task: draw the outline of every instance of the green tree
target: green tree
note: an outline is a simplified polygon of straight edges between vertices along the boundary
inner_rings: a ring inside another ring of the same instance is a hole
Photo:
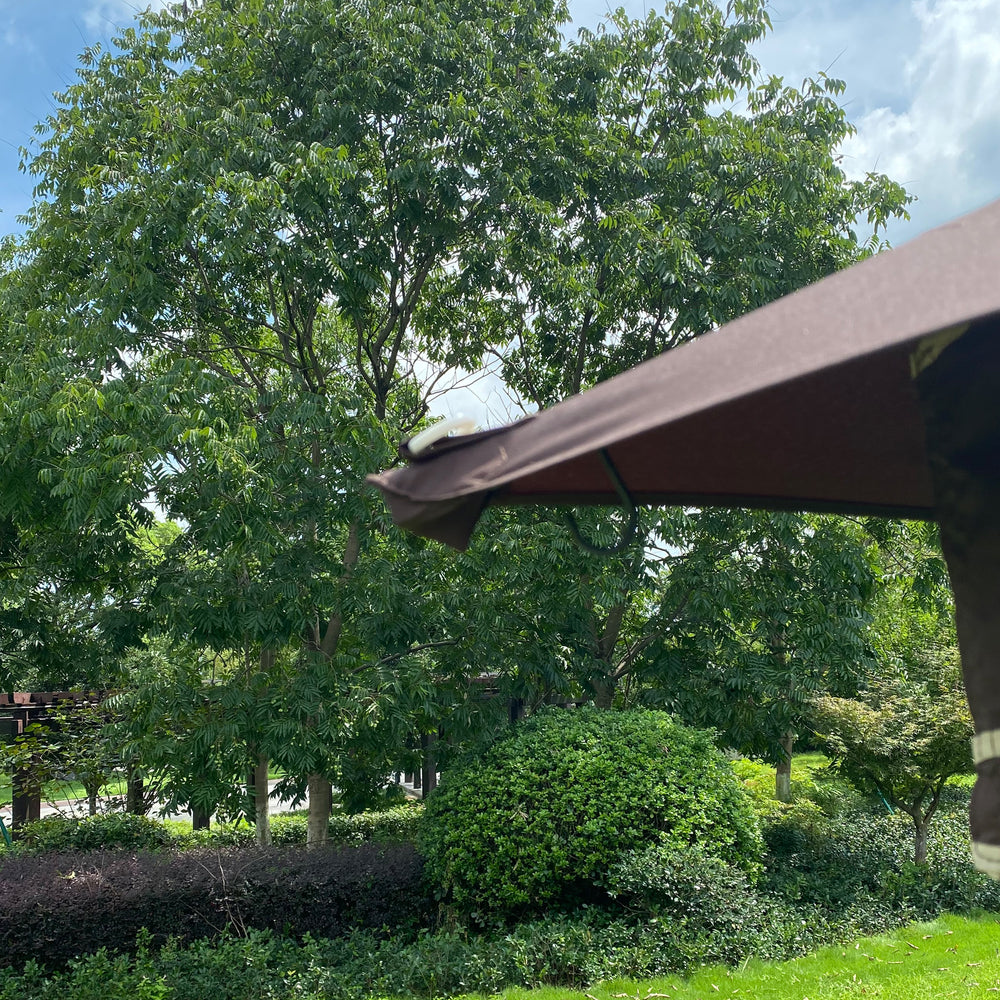
[[[66,702],[50,706],[43,721],[30,723],[23,733],[8,743],[0,742],[0,772],[19,773],[20,786],[23,793],[42,796],[55,803],[78,797],[78,791],[69,787],[75,783],[82,785],[86,794],[88,815],[97,815],[100,791],[115,778],[124,774],[122,757],[117,747],[102,739],[106,718],[106,710],[96,695],[90,701]]]
[[[366,649],[356,615],[374,593],[392,592],[399,570],[381,558],[387,577],[351,588],[362,555],[383,544],[372,498],[359,487],[363,472],[389,460],[389,442],[420,417],[424,406],[413,386],[414,328],[428,327],[418,308],[464,247],[489,240],[515,187],[514,168],[539,140],[511,129],[531,114],[532,93],[513,84],[521,66],[536,61],[556,35],[552,6],[481,4],[476,16],[453,24],[448,6],[387,5],[368,12],[353,4],[291,3],[276,16],[268,3],[247,3],[147,16],[140,31],[126,31],[115,54],[85,53],[80,82],[69,89],[30,166],[42,198],[32,211],[24,261],[6,290],[18,317],[13,349],[35,348],[28,369],[11,364],[12,383],[29,390],[12,409],[8,431],[19,440],[27,410],[36,413],[27,439],[51,445],[55,454],[36,475],[64,501],[64,521],[79,529],[95,507],[138,519],[150,497],[186,530],[166,558],[151,600],[186,642],[219,650],[252,641],[262,652],[295,643],[301,670],[295,692],[307,699],[294,742],[310,777],[311,801],[322,810],[337,752],[329,749],[344,721],[335,710],[344,681],[370,660],[408,648],[408,636],[383,635],[381,648]],[[326,832],[325,816],[316,815],[315,832]]]
[[[816,700],[813,726],[826,752],[832,757],[838,770],[864,791],[879,795],[883,800],[911,817],[914,828],[914,863],[926,863],[928,831],[948,778],[972,771],[970,745],[973,729],[959,669],[956,650],[951,662],[936,662],[936,680],[920,682],[889,676],[871,684],[859,699],[823,697]]]
[[[662,675],[648,697],[665,702],[693,724],[718,728],[727,742],[743,752],[763,757],[777,764],[776,797],[788,801],[791,757],[797,735],[806,731],[811,705],[817,695],[854,693],[873,662],[868,638],[869,606],[878,578],[875,543],[860,525],[847,519],[796,514],[708,509],[691,515],[692,529],[684,559],[673,569],[668,586],[683,595],[684,617],[662,648]]]
[[[884,538],[880,550],[886,578],[874,608],[869,640],[876,660],[873,672],[854,698],[821,697],[814,703],[813,728],[840,771],[864,791],[876,794],[911,817],[914,825],[914,861],[925,862],[928,831],[948,777],[973,771],[970,744],[973,728],[961,676],[952,598],[946,577],[940,571],[940,549],[934,524],[900,525],[893,538]]]
[[[526,400],[543,403],[567,394],[878,248],[878,237],[861,247],[852,228],[859,213],[877,229],[907,203],[904,191],[881,176],[849,183],[836,162],[836,146],[850,132],[833,80],[808,81],[799,91],[760,79],[748,46],[768,29],[762,0],[675,3],[639,22],[615,14],[602,30],[563,42],[564,5],[548,0],[435,0],[417,5],[386,0],[208,0],[142,16],[106,54],[90,49],[26,164],[39,194],[22,245],[7,254],[1,297],[4,385],[0,435],[5,491],[17,477],[28,485],[15,510],[42,568],[86,538],[123,594],[152,504],[184,529],[144,577],[143,601],[158,632],[190,650],[250,650],[242,688],[259,720],[283,696],[280,747],[309,785],[312,838],[324,837],[331,784],[387,758],[375,751],[388,732],[435,724],[434,689],[469,668],[475,618],[452,616],[445,557],[391,533],[362,475],[392,460],[392,444],[424,418],[434,378],[446,367],[499,356],[505,379]],[[542,654],[547,663],[586,647],[584,678],[599,699],[611,699],[631,651],[648,639],[642,620],[647,601],[630,562],[599,572],[569,556],[580,609]],[[258,767],[265,749],[259,726],[242,743]],[[457,718],[469,711],[455,683],[446,697]],[[384,680],[388,669],[411,678],[416,695]],[[270,663],[289,664],[272,688]]]
[[[602,168],[592,157],[564,154],[566,201],[560,221],[517,215],[510,222],[517,267],[508,290],[485,303],[480,330],[514,329],[502,347],[472,339],[499,357],[500,371],[527,407],[548,405],[880,249],[879,231],[889,217],[905,214],[906,193],[882,175],[848,183],[840,167],[837,147],[853,130],[837,100],[844,83],[821,75],[796,89],[775,78],[761,80],[750,47],[770,26],[763,4],[731,3],[724,12],[711,3],[678,3],[638,21],[617,12],[595,33],[585,32],[568,56],[576,80],[563,83],[562,125],[552,142],[562,149],[611,149]],[[563,526],[539,527],[535,564],[519,560],[518,587],[531,587],[536,622],[546,622],[541,687],[578,693],[603,705],[637,696],[642,683],[661,674],[659,649],[689,609],[691,587],[665,583],[687,536],[701,524],[674,510],[644,517],[645,544],[623,558],[601,560],[563,543]],[[741,527],[715,517],[699,545],[739,547]],[[586,533],[607,545],[616,533],[603,528],[607,513],[575,512]],[[876,233],[862,244],[855,229],[860,216]],[[851,610],[846,629],[856,635],[858,613]],[[836,641],[837,619],[830,616],[830,642]],[[567,665],[560,682],[556,659]],[[730,110],[742,98],[745,112]]]

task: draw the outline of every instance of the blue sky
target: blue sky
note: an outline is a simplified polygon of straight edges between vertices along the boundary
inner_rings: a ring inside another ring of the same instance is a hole
[[[847,81],[846,105],[859,134],[844,147],[846,169],[856,175],[875,168],[902,182],[918,197],[911,222],[897,225],[889,234],[897,244],[934,225],[1000,196],[1000,0],[771,0],[772,34],[757,50],[765,70],[796,84],[805,76],[823,69]],[[52,94],[73,81],[79,51],[90,44],[108,45],[112,36],[131,21],[140,4],[126,0],[0,0],[0,234],[17,230],[16,218],[31,202],[31,179],[18,171],[19,147],[31,142],[33,126],[54,109]],[[595,25],[610,7],[606,0],[569,0],[575,23]],[[624,5],[629,13],[640,17],[651,4],[629,0]]]

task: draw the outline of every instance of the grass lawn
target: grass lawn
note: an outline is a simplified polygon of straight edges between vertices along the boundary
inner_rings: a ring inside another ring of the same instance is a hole
[[[617,981],[600,984],[583,993],[559,988],[505,991],[504,1000],[710,1000],[717,997],[744,1000],[930,1000],[955,997],[996,997],[1000,992],[1000,914],[986,914],[976,919],[945,916],[931,923],[911,925],[895,933],[862,940],[851,945],[830,947],[803,958],[783,963],[748,962],[738,969],[707,967],[688,979],[673,977],[639,982]]]
[[[792,759],[792,772],[804,773],[810,777],[817,771],[822,771],[830,766],[830,759],[822,753],[817,751],[806,752],[793,754]]]
[[[49,783],[44,786],[43,793],[43,801],[50,802],[59,802],[71,799],[85,799],[87,794],[83,786],[77,782],[66,781]],[[124,796],[127,790],[125,780],[116,780],[101,788],[101,797],[111,796]],[[12,787],[9,775],[3,774],[0,778],[0,806],[10,804],[12,800]],[[284,771],[273,767],[269,772],[269,780],[277,780],[284,777]]]
[[[71,799],[86,799],[87,794],[82,784],[70,781],[50,782],[44,786],[42,798],[44,802],[60,802]],[[126,783],[122,781],[114,781],[100,790],[102,798],[109,795],[124,796],[126,792]],[[0,805],[9,805],[12,800],[12,787],[8,777],[0,781]]]

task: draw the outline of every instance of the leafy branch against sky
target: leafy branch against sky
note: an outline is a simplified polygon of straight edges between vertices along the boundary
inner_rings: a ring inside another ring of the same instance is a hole
[[[876,168],[904,184],[917,198],[910,223],[897,223],[888,235],[897,244],[930,227],[1000,196],[1000,172],[996,168],[1000,146],[1000,0],[774,0],[770,8],[774,32],[756,49],[764,70],[797,85],[804,77],[824,70],[847,81],[845,103],[859,133],[843,147],[845,169],[856,176]],[[18,169],[20,147],[30,145],[34,125],[54,110],[52,94],[73,81],[80,50],[95,43],[107,47],[116,33],[131,22],[142,3],[132,0],[54,0],[41,4],[19,0],[0,1],[0,233],[19,231],[17,219],[32,199],[32,180]],[[571,27],[596,26],[616,3],[611,0],[570,0]],[[624,7],[631,16],[640,17],[653,5],[644,0],[626,0]]]

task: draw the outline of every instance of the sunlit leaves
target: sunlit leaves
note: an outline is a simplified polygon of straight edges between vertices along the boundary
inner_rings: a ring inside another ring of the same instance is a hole
[[[726,648],[734,663],[761,656],[764,612],[724,580],[675,587],[670,569],[683,549],[702,552],[687,514],[675,510],[650,522],[646,549],[603,565],[573,549],[563,528],[543,516],[501,518],[469,555],[455,558],[395,533],[362,476],[395,461],[395,443],[426,416],[425,380],[458,363],[470,370],[491,353],[515,394],[542,404],[576,391],[879,248],[858,246],[852,227],[859,212],[877,229],[906,205],[902,189],[877,175],[848,184],[837,162],[837,146],[851,130],[837,101],[843,84],[822,76],[795,89],[760,77],[750,47],[769,27],[761,0],[678,2],[636,21],[615,12],[601,29],[563,40],[564,5],[543,0],[427,0],[206,1],[186,11],[147,12],[105,52],[91,51],[25,160],[38,191],[22,246],[3,246],[4,393],[0,394],[1,510],[34,567],[20,588],[94,577],[184,651],[173,710],[199,731],[191,745],[200,755],[209,731],[245,755],[254,742],[293,767],[337,772],[346,756],[373,763],[409,727],[465,733],[480,705],[467,675],[495,674],[498,689],[530,698],[610,696],[630,677],[657,675],[687,615],[704,622],[714,605],[744,645]],[[810,587],[771,622],[819,661],[858,627],[864,567],[803,559],[794,569],[845,588],[838,604]],[[236,652],[260,668],[197,691],[185,686],[189,662]],[[144,534],[156,519],[170,518],[177,534],[152,548]],[[584,515],[591,536],[613,535],[614,516]],[[720,526],[719,543],[740,546],[745,525]],[[793,590],[790,571],[772,585]]]

